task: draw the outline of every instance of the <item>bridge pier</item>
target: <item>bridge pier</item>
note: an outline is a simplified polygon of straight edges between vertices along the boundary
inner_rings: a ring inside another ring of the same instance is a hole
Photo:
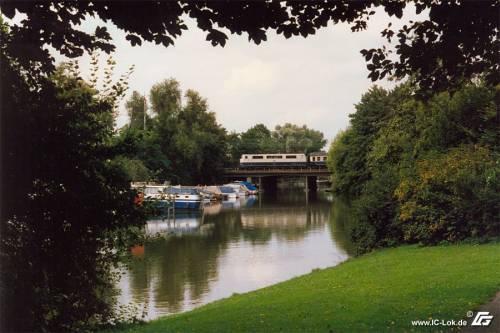
[[[308,192],[313,192],[317,191],[317,176],[305,176],[305,190],[308,194]]]
[[[276,192],[277,188],[277,176],[268,176],[264,177],[259,177],[259,189],[262,189],[267,192]]]
[[[289,168],[279,167],[263,168],[254,168],[250,169],[244,168],[229,168],[224,170],[224,178],[233,180],[236,179],[245,179],[248,181],[257,183],[260,191],[276,192],[277,188],[277,179],[280,177],[296,177],[303,178],[305,182],[305,189],[306,193],[314,193],[317,189],[317,185],[316,181],[318,176],[327,177],[331,176],[329,170],[325,167]]]

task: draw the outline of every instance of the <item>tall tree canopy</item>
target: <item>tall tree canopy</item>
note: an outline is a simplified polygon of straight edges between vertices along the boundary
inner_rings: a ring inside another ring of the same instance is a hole
[[[38,71],[49,71],[53,69],[53,60],[45,46],[50,45],[68,57],[77,57],[90,50],[99,49],[110,52],[114,49],[109,32],[102,26],[98,26],[93,34],[85,33],[80,25],[87,16],[94,16],[111,23],[127,33],[126,38],[132,45],[141,45],[144,40],[169,47],[186,30],[185,15],[195,19],[198,27],[207,33],[206,39],[214,45],[224,46],[228,37],[226,33],[247,34],[249,40],[258,44],[267,39],[267,33],[271,29],[287,38],[299,35],[306,37],[315,33],[318,29],[342,22],[349,23],[353,32],[367,29],[370,17],[375,14],[374,9],[381,8],[391,17],[401,18],[410,1],[404,0],[333,1],[283,2],[268,1],[195,1],[79,1],[1,2],[0,7],[3,14],[12,19],[18,11],[27,16],[20,23],[12,26],[13,38],[8,47],[10,53],[23,67]],[[380,33],[390,42],[395,41],[394,53],[384,45],[378,48],[361,51],[366,59],[370,78],[375,81],[388,75],[395,75],[399,79],[412,74],[422,89],[446,89],[479,75],[484,75],[487,82],[493,84],[500,82],[497,54],[499,43],[497,38],[500,1],[415,0],[416,13],[428,12],[427,18],[409,23],[397,31],[392,30],[390,25]]]
[[[114,137],[119,156],[114,160],[116,164],[123,166],[130,181],[145,180],[170,181],[174,183],[192,184],[207,183],[214,183],[219,180],[220,171],[227,157],[226,153],[227,139],[225,129],[217,123],[215,113],[210,112],[207,100],[194,90],[187,90],[184,95],[185,99],[185,106],[180,105],[182,92],[178,81],[170,78],[153,85],[149,94],[152,107],[152,117],[147,119],[146,129],[144,129],[142,118],[138,119],[130,110],[135,110],[142,115],[144,98],[135,91],[127,103],[130,117],[130,123],[121,129],[118,136]]]
[[[179,82],[172,78],[163,80],[162,82],[155,84],[151,89],[150,94],[150,98],[153,114],[159,115],[176,116],[180,110],[181,106],[181,92]]]
[[[150,118],[147,113],[147,104],[145,97],[138,92],[135,90],[127,101],[125,106],[129,117],[130,122],[130,126],[134,128],[145,128],[150,121]]]
[[[226,130],[216,122],[215,113],[209,112],[209,108],[207,100],[199,95],[199,93],[193,90],[187,90],[185,94],[186,104],[182,109],[177,118],[177,130],[173,140],[178,142],[178,146],[177,156],[172,158],[178,166],[177,171],[177,181],[185,181],[191,183],[202,183],[206,184],[214,183],[219,179],[224,160],[226,159],[225,153],[226,143]],[[164,138],[165,141],[170,138]]]
[[[273,136],[277,144],[279,151],[287,153],[309,153],[321,150],[326,143],[322,132],[307,128],[307,125],[299,126],[288,123],[283,124],[285,125],[277,125],[273,132]]]
[[[240,150],[237,157],[239,161],[240,154],[251,153],[272,153],[277,152],[277,148],[275,143],[272,137],[272,133],[265,125],[261,124],[257,124],[241,134],[239,146]]]

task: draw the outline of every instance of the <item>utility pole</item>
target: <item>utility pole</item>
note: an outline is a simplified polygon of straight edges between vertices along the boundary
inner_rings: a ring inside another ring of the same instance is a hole
[[[144,96],[143,99],[143,128],[145,132],[146,129],[146,113],[147,109],[146,100],[146,96]]]

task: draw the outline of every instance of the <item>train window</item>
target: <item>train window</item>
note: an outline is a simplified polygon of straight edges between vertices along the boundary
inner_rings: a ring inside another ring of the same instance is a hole
[[[265,158],[270,159],[280,159],[283,157],[280,155],[269,155]]]
[[[298,157],[295,155],[286,155],[286,159],[295,159]]]
[[[244,159],[248,159],[248,155],[247,157],[245,154]]]
[[[326,161],[326,157],[327,156],[323,157],[323,161]]]
[[[261,156],[252,156],[253,159],[262,159],[265,157]]]

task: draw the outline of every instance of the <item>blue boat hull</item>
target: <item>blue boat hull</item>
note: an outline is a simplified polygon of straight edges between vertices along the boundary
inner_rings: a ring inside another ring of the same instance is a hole
[[[174,205],[175,209],[199,209],[201,204],[201,201],[190,201],[176,200]],[[165,200],[155,200],[154,203],[157,208],[163,209],[172,206],[173,202]]]
[[[201,201],[188,201],[176,200],[175,203],[175,209],[199,209],[201,204]]]

